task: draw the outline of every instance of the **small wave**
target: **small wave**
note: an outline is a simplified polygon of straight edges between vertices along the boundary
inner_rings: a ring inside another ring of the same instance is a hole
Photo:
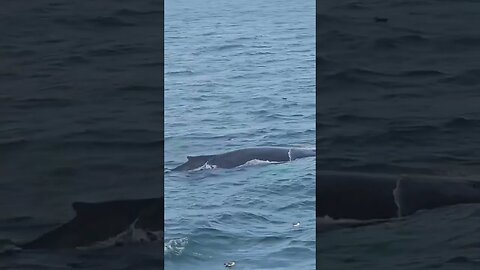
[[[277,208],[277,211],[283,211],[293,209],[304,209],[304,208],[314,204],[314,202],[306,200],[302,200],[304,201],[300,201],[288,204],[288,205]]]
[[[386,100],[395,99],[409,99],[422,98],[426,97],[425,95],[417,93],[395,93],[391,94],[386,94],[381,97]]]
[[[114,13],[117,15],[124,16],[133,16],[131,17],[150,15],[155,15],[162,14],[162,10],[158,10],[144,11],[129,9],[121,9]]]
[[[332,166],[328,169],[339,170],[347,172],[357,172],[376,173],[380,173],[403,174],[421,174],[432,175],[436,173],[434,169],[430,168],[413,167],[403,166],[385,163],[381,163],[369,162],[371,163],[366,163],[358,165],[348,165]],[[319,165],[324,168],[326,168],[326,166]]]
[[[115,141],[111,142],[113,137],[117,138],[117,143],[121,143],[122,139],[136,138],[136,141],[129,141],[125,143],[143,143],[147,140],[155,141],[155,138],[159,138],[160,131],[155,131],[143,129],[87,129],[72,131],[63,135],[62,138],[66,143],[88,143],[89,140],[99,143],[108,143],[110,142],[115,143]]]
[[[324,70],[328,70],[333,69],[333,68],[336,64],[335,62],[331,60],[326,58],[326,57],[317,56],[316,59],[316,63],[317,67],[320,67],[324,69]]]
[[[480,82],[478,79],[480,75],[480,69],[471,69],[454,76],[453,76],[439,80],[440,82],[444,83],[448,83],[461,85],[468,86],[478,85]]]
[[[194,72],[190,70],[179,70],[175,71],[169,71],[164,74],[168,75],[190,75],[194,74]]]
[[[161,89],[161,87],[150,86],[142,85],[129,85],[131,86],[126,86],[118,88],[116,89],[123,92],[125,91],[128,92],[132,91],[137,92],[143,92],[160,91]]]
[[[387,142],[389,143],[394,142],[421,143],[424,141],[431,141],[432,136],[438,136],[438,127],[429,125],[419,125],[417,126],[412,126],[392,128],[389,129],[385,132],[370,135],[366,135],[356,138],[364,143],[374,144],[378,144],[380,142]]]
[[[211,48],[216,51],[230,50],[235,49],[239,49],[245,47],[244,45],[236,44],[232,44],[230,45],[224,45],[218,46],[214,48]]]
[[[345,21],[341,18],[337,16],[334,16],[321,13],[318,13],[318,10],[316,14],[316,19],[319,24],[323,26],[324,26],[327,24],[331,23],[331,24],[344,22]]]
[[[347,122],[356,123],[360,122],[373,121],[384,120],[384,119],[376,117],[362,116],[350,114],[340,114],[342,115],[335,116],[335,119],[340,122]]]
[[[49,39],[41,41],[41,43],[50,44],[55,44],[62,43],[66,41],[65,39]]]
[[[400,73],[400,76],[409,77],[436,77],[445,75],[444,73],[436,70],[411,70],[413,71],[408,71]]]
[[[60,25],[75,26],[77,26],[79,24],[79,20],[78,19],[74,19],[69,17],[59,17],[54,19],[53,18],[53,22]],[[63,40],[62,41],[63,43]]]
[[[298,256],[298,254],[305,254],[314,253],[315,251],[315,249],[314,248],[302,247],[286,247],[281,250],[270,253],[269,256],[276,257],[281,257]]]
[[[104,17],[100,16],[92,19],[87,20],[87,21],[96,25],[96,26],[111,27],[122,27],[135,26],[135,24],[127,22],[115,17],[112,17],[108,16]]]
[[[62,65],[63,64],[64,66],[69,65],[76,64],[80,64],[89,63],[90,61],[84,57],[80,56],[70,56],[63,59]]]
[[[468,119],[463,117],[459,117],[451,120],[450,120],[444,124],[444,127],[449,128],[469,128],[480,127],[480,120],[474,119]]]
[[[156,61],[152,62],[148,62],[140,64],[135,65],[133,66],[142,67],[162,67],[164,66],[164,62],[162,61]]]
[[[252,213],[246,212],[240,212],[236,213],[226,213],[218,215],[215,219],[215,222],[218,222],[224,224],[228,224],[232,222],[237,224],[243,222],[250,223],[254,221],[261,223],[268,223],[272,222],[270,219],[264,216]]]
[[[87,54],[90,56],[98,57],[111,56],[123,55],[141,52],[146,50],[143,50],[145,49],[139,47],[125,46],[112,46],[114,47],[103,48],[90,50]]]
[[[59,98],[55,98],[51,97],[53,98],[31,98],[17,101],[14,106],[16,108],[23,109],[27,109],[52,108],[60,108],[67,107],[73,105],[72,101],[68,99]]]
[[[120,149],[133,148],[149,148],[154,147],[163,146],[163,140],[154,140],[152,141],[136,141],[138,142],[132,141],[73,141],[61,143],[55,146],[57,147],[63,148],[67,147],[74,148],[97,149],[95,148],[101,149],[116,148]]]
[[[265,52],[257,51],[254,51],[250,52],[245,52],[241,54],[250,55],[273,55],[276,53],[272,52],[264,51]]]
[[[0,140],[0,149],[4,150],[15,149],[26,145],[30,142],[28,140],[24,139],[15,139],[13,140]]]
[[[450,42],[457,45],[470,46],[476,46],[480,45],[480,37],[474,37],[468,36],[470,37],[458,37],[451,40]]]
[[[334,7],[333,9],[342,9],[355,11],[360,10],[364,10],[369,8],[367,4],[362,2],[364,1],[349,1],[349,2],[345,4],[341,4]]]
[[[17,50],[19,51],[8,52],[4,54],[7,56],[16,58],[19,57],[31,57],[36,54],[36,51],[32,50]]]
[[[404,35],[396,37],[386,37],[378,38],[374,40],[373,47],[377,49],[394,49],[400,46],[407,46],[411,45],[418,46],[422,44],[428,43],[428,39],[421,35],[416,34],[412,34],[410,35]]]
[[[18,76],[18,74],[13,72],[3,72],[1,73],[0,74],[0,78],[14,78]]]
[[[330,74],[326,74],[322,76],[324,81],[328,83],[341,84],[353,84],[357,85],[360,84],[373,85],[377,85],[385,87],[389,85],[395,86],[394,84],[384,80],[389,77],[393,77],[393,75],[378,72],[370,70],[364,69],[352,68],[354,69],[348,69],[337,72]]]
[[[406,7],[410,8],[422,6],[426,6],[431,5],[430,1],[426,1],[408,0],[404,0],[400,1],[393,1],[388,5],[391,7]]]
[[[327,32],[320,35],[323,36],[323,40],[324,46],[338,46],[337,44],[347,43],[354,42],[358,39],[358,37],[350,33],[344,32],[337,30],[331,30]]]
[[[472,266],[472,267],[480,265],[480,259],[470,258],[469,258],[465,256],[455,256],[445,261],[445,264],[467,264]]]

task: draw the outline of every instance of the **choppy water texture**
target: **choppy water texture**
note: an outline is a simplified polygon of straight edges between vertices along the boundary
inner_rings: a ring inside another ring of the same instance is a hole
[[[480,97],[478,93],[478,64],[480,60],[478,29],[480,4],[472,1],[399,1],[320,1],[317,11],[318,50],[317,55],[319,108],[318,161],[320,169],[344,171],[380,172],[393,174],[406,173],[475,177],[479,176],[480,144]],[[410,217],[408,221],[323,234],[318,238],[319,255],[317,265],[326,269],[478,269],[480,265],[480,248],[479,206],[469,205],[435,210]]]
[[[282,146],[313,147],[315,143],[315,5],[313,1],[203,1],[182,0],[165,2],[165,168],[170,169],[186,161],[187,155],[215,154],[247,147],[264,146]],[[283,164],[255,165],[232,169],[217,169],[186,173],[182,172],[167,172],[165,176],[165,269],[224,269],[223,263],[231,260],[236,261],[235,269],[315,269],[315,158],[307,158]],[[294,222],[300,222],[299,227],[293,227]]]
[[[118,0],[96,1],[10,1],[3,1],[0,11],[0,80],[2,89],[0,93],[0,239],[8,239],[19,242],[31,239],[72,217],[71,203],[75,201],[102,201],[151,197],[160,197],[162,190],[161,171],[162,105],[161,89],[162,45],[161,26],[163,3],[159,1],[122,1]],[[0,269],[68,269],[75,267],[90,269],[124,269],[128,268],[157,269],[161,261],[161,246],[128,246],[100,251],[22,252],[13,256],[0,256]]]

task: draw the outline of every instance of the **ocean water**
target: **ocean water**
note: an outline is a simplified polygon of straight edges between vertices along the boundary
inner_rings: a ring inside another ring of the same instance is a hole
[[[235,269],[315,269],[315,157],[279,164],[254,164],[232,169],[214,169],[191,172],[172,172],[168,170],[186,161],[187,155],[201,155],[221,153],[242,148],[262,146],[297,147],[315,147],[315,3],[311,1],[214,1],[179,0],[165,2],[165,265],[165,269],[224,269],[223,262],[236,261]],[[292,227],[295,222],[300,222],[300,226]]]
[[[438,1],[430,0],[414,1],[394,0],[390,1],[320,1],[317,5],[317,74],[318,116],[317,145],[319,169],[326,170],[393,174],[420,174],[450,176],[464,176],[479,179],[480,141],[480,103],[478,70],[480,41],[476,27],[480,22],[476,12],[480,7],[480,3],[472,1]],[[479,205],[464,205],[426,212],[410,217],[407,221],[325,233],[318,237],[318,266],[325,269],[478,269],[480,265]]]
[[[36,1],[4,1],[0,10],[0,84],[0,240],[0,252],[8,240],[19,243],[33,239],[72,218],[73,214],[71,204],[76,201],[96,202],[123,199],[161,197],[163,184],[161,176],[162,164],[162,65],[163,59],[161,30],[163,1],[122,1],[118,0],[73,2],[69,1],[41,0]],[[160,243],[150,245],[128,246],[97,251],[25,251],[12,255],[0,255],[0,269],[68,269],[81,266],[86,269],[158,269],[162,255]]]

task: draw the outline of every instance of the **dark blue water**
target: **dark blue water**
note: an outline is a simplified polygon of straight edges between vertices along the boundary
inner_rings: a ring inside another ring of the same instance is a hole
[[[217,169],[194,172],[167,172],[172,168],[186,161],[187,155],[215,154],[248,147],[264,146],[301,147],[315,147],[315,5],[313,1],[294,2],[288,1],[203,1],[182,0],[167,2],[165,6],[165,169],[165,269],[223,269],[223,263],[232,260],[237,262],[235,269],[315,269],[315,158],[306,158],[283,164],[255,165],[228,170]],[[292,227],[293,222],[301,222],[299,227]]]
[[[412,1],[322,1],[317,7],[318,52],[317,50],[319,127],[318,134],[318,162],[321,169],[328,170],[393,174],[421,174],[449,176],[466,176],[479,179],[480,141],[480,103],[478,70],[480,41],[477,28],[480,18],[477,13],[480,4],[472,1],[436,1],[432,0]],[[480,260],[479,243],[480,235],[479,206],[469,205],[437,210],[413,217],[407,221],[323,234],[318,238],[319,256],[318,266],[327,269],[478,269]],[[387,21],[375,21],[375,17],[386,18]]]
[[[68,220],[74,215],[70,204],[75,201],[87,201],[91,202],[161,196],[162,187],[161,174],[162,128],[161,69],[163,56],[161,51],[162,39],[160,31],[163,5],[161,1],[83,1],[79,2],[42,0],[32,2],[4,1],[0,10],[0,80],[2,89],[0,93],[0,238],[20,242],[30,240]],[[63,252],[27,251],[15,255],[0,258],[0,269],[68,269],[74,264],[90,269],[158,268],[161,261],[161,244],[147,247],[128,247],[91,252],[67,251]]]

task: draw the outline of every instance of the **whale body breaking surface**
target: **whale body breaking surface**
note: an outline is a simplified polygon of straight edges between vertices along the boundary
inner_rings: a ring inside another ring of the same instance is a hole
[[[273,162],[286,162],[301,158],[312,157],[316,155],[315,149],[297,148],[288,148],[266,147],[258,147],[256,148],[247,148],[228,152],[221,154],[191,156],[187,156],[188,161],[171,170],[174,171],[188,171],[198,169],[204,166],[229,169],[241,166],[255,160],[260,161]]]

